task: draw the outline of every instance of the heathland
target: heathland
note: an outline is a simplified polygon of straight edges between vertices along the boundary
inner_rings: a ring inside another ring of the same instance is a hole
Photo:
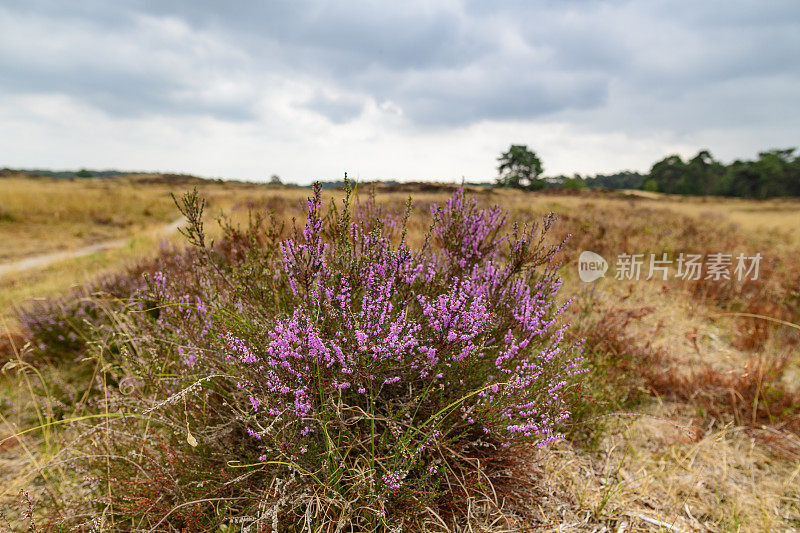
[[[549,189],[537,192],[471,187],[416,184],[322,191],[316,204],[310,188],[206,182],[188,177],[145,175],[67,180],[16,175],[0,178],[0,361],[0,528],[259,531],[334,531],[341,523],[367,529],[498,531],[536,530],[691,531],[780,531],[800,528],[800,265],[800,200],[754,200],[675,196],[641,192]],[[582,251],[593,251],[608,261],[607,275],[589,283],[578,277],[578,259]],[[677,275],[681,254],[701,256],[705,269],[697,280]],[[760,258],[758,272],[739,277],[735,269],[738,256]],[[625,255],[642,255],[641,275],[620,275]],[[537,366],[504,364],[536,345]],[[709,275],[709,263],[726,265],[728,276]],[[654,258],[668,270],[647,271]]]

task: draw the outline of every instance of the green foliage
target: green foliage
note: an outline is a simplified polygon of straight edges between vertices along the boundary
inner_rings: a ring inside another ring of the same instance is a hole
[[[90,178],[94,176],[93,172],[90,171],[86,169],[82,169],[77,172],[76,172],[75,176],[79,178]]]
[[[648,179],[642,184],[641,188],[642,190],[652,192],[658,192],[658,183],[653,179]]]
[[[646,177],[646,176],[638,172],[626,171],[622,171],[617,173],[608,175],[600,174],[593,176],[582,177],[579,173],[572,176],[561,175],[544,178],[544,181],[548,187],[559,187],[571,189],[597,188],[612,189],[641,189]]]
[[[497,159],[499,160],[497,184],[502,186],[535,190],[542,189],[546,185],[539,177],[543,171],[542,163],[538,156],[525,145],[513,145]]]
[[[684,177],[686,173],[686,166],[679,155],[671,155],[654,164],[650,172],[650,178],[656,182],[659,192],[674,194],[679,192]]]
[[[756,161],[737,160],[727,166],[714,159],[708,150],[703,150],[686,162],[678,155],[671,155],[655,163],[651,169],[647,181],[642,185],[642,189],[672,194],[697,195],[715,195],[756,198],[800,196],[800,156],[794,155],[795,149],[762,151]]]
[[[537,181],[547,187],[560,187],[579,188],[584,185],[589,188],[634,189],[671,194],[690,195],[710,195],[752,198],[800,197],[800,155],[795,154],[795,149],[775,149],[759,153],[758,159],[753,161],[737,160],[727,166],[715,159],[708,150],[700,150],[692,159],[685,160],[675,153],[655,162],[647,174],[629,171],[608,175],[601,174],[584,177],[576,175],[571,178],[563,175],[545,178]],[[509,174],[497,180],[503,185],[521,187]]]
[[[588,187],[585,181],[579,177],[573,177],[571,178],[566,178],[561,185],[562,187],[570,189],[584,189]]]

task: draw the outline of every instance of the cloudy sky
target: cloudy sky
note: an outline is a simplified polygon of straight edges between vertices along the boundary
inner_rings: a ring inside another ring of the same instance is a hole
[[[793,0],[480,1],[476,0],[355,2],[255,1],[3,1],[0,5],[0,166],[69,169],[83,167],[177,171],[232,178],[267,179],[273,173],[299,183],[349,174],[363,178],[461,180],[491,179],[496,173],[496,156],[511,144],[528,144],[543,158],[546,174],[643,170],[668,153],[690,155],[705,147],[724,160],[754,157],[759,150],[800,145],[800,2]]]

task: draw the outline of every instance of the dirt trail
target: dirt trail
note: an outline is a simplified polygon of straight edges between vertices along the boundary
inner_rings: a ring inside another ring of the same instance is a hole
[[[17,272],[25,271],[30,269],[41,268],[63,260],[76,258],[92,254],[101,251],[119,248],[123,247],[131,241],[133,237],[129,237],[95,244],[73,250],[37,255],[12,262],[0,264],[0,277]],[[176,231],[186,220],[182,217],[156,229],[145,232],[146,235],[164,236],[168,235]]]

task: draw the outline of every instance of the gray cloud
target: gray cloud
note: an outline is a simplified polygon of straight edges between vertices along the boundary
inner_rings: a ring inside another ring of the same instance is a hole
[[[261,102],[270,100],[275,79],[301,83],[308,89],[290,105],[316,113],[339,125],[360,116],[367,101],[394,105],[412,126],[442,128],[467,125],[486,120],[530,120],[562,117],[629,117],[619,128],[649,126],[657,129],[714,127],[754,118],[734,111],[780,95],[782,106],[797,104],[792,92],[800,83],[800,5],[795,1],[688,1],[636,2],[632,1],[444,2],[252,2],[233,4],[204,0],[179,2],[135,1],[122,4],[97,1],[68,3],[54,1],[8,2],[0,11],[0,89],[6,93],[61,93],[117,116],[201,114],[228,121],[257,120]],[[628,108],[624,95],[633,95]]]
[[[364,99],[356,97],[332,97],[318,91],[313,97],[304,103],[304,107],[314,111],[326,117],[335,124],[342,124],[346,123],[360,115],[364,109],[365,103]]]

